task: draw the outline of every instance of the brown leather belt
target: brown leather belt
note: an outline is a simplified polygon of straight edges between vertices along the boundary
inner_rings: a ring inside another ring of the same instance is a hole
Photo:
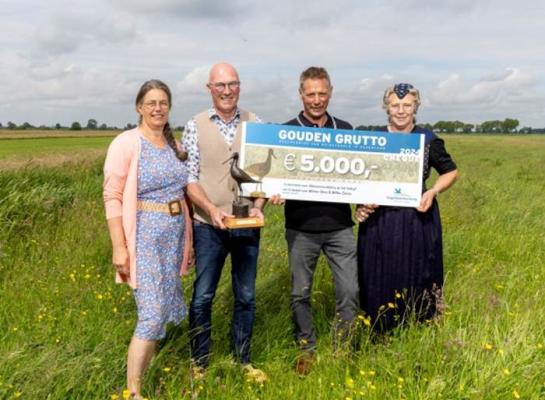
[[[148,201],[137,201],[137,210],[145,211],[150,212],[158,212],[170,214],[172,216],[176,216],[181,214],[183,210],[184,204],[184,200],[174,200],[167,203],[159,203]]]

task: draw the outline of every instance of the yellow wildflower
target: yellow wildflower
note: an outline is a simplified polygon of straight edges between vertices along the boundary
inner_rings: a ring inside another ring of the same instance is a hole
[[[396,307],[395,306],[394,303],[390,302],[387,303],[388,307],[388,308],[392,309]]]
[[[168,373],[172,370],[171,369],[170,367],[167,367],[163,368],[163,371],[167,373]]]
[[[128,400],[130,398],[131,394],[130,390],[126,389],[124,391],[123,389],[122,395],[123,399]]]
[[[354,380],[350,377],[346,377],[345,382],[346,386],[350,388],[353,388],[354,386]]]
[[[510,373],[509,369],[505,368],[503,368],[502,372],[506,375],[510,375]]]
[[[483,346],[484,349],[487,350],[492,350],[493,348],[494,347],[490,344],[489,343],[485,343]]]
[[[512,393],[514,398],[516,399],[520,399],[520,395],[516,389],[514,389]]]
[[[118,400],[119,398],[120,397],[116,394],[112,394],[110,397],[111,400]]]

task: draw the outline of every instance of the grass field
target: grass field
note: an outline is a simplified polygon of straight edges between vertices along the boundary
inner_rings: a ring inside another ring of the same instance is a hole
[[[18,130],[0,129],[0,139],[16,139],[39,138],[73,138],[96,137],[112,137],[121,132],[118,130],[83,130],[79,131],[67,130],[42,130],[38,129]]]
[[[148,399],[487,399],[545,399],[545,288],[543,284],[545,252],[545,136],[444,136],[449,150],[456,160],[462,177],[450,191],[440,195],[444,237],[447,309],[443,320],[439,324],[416,325],[394,332],[389,340],[376,344],[370,342],[366,326],[360,322],[361,350],[351,355],[332,356],[330,325],[335,310],[332,277],[321,258],[312,294],[319,345],[316,368],[303,380],[291,372],[297,352],[293,342],[289,306],[289,279],[281,207],[266,208],[267,226],[263,229],[257,286],[257,315],[253,345],[253,359],[271,378],[264,386],[245,381],[238,368],[231,363],[228,338],[232,298],[227,265],[214,306],[212,364],[203,382],[190,381],[187,321],[169,333],[152,365],[143,388]],[[71,142],[70,151],[85,154],[91,148],[85,163],[68,157],[42,168],[0,168],[0,399],[122,399],[127,346],[135,324],[135,307],[129,288],[113,284],[110,247],[101,198],[103,150],[110,138],[91,143]],[[28,146],[16,147],[15,141],[9,157],[27,157]],[[59,138],[39,143],[53,157]],[[190,299],[192,276],[184,279],[186,299]],[[1,153],[8,140],[0,140]]]
[[[0,130],[0,170],[16,169],[34,167],[48,167],[57,165],[67,162],[77,163],[105,155],[106,148],[118,131],[87,131],[83,132],[67,131],[50,131],[30,130],[22,131]]]

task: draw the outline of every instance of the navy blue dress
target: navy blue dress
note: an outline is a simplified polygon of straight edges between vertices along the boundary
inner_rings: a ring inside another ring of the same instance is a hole
[[[370,318],[374,330],[378,332],[389,330],[413,317],[420,321],[432,318],[435,314],[437,302],[442,299],[443,274],[442,231],[438,204],[435,199],[429,210],[423,214],[414,208],[381,206],[359,225],[358,244],[358,266],[361,307]],[[443,141],[432,132],[416,126],[411,133],[425,134],[424,171],[424,188],[432,166],[440,175],[456,169],[456,165],[446,150]]]

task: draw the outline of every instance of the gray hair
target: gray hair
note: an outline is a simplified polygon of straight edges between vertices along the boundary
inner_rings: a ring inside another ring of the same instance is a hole
[[[397,97],[396,88],[397,85],[394,85],[394,86],[387,88],[384,93],[382,106],[387,112],[388,114],[389,99],[390,95],[395,93]],[[415,99],[415,114],[416,114],[421,103],[421,100],[419,90],[413,87],[408,90],[407,93],[413,95]]]
[[[299,90],[302,94],[304,82],[309,79],[325,79],[328,83],[331,88],[331,83],[329,75],[326,69],[322,67],[311,66],[305,70],[301,73],[299,83],[300,83]]]

